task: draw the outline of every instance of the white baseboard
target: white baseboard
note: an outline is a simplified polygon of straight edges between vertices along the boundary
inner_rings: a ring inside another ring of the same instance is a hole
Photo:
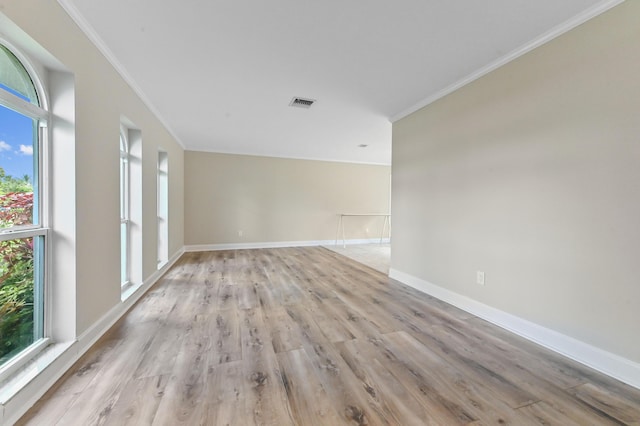
[[[640,389],[640,364],[555,331],[477,301],[398,270],[391,268],[389,277],[416,289],[446,302],[549,349],[634,387]]]
[[[141,285],[132,287],[126,298],[119,304],[115,306],[100,319],[79,336],[77,340],[86,351],[120,319],[162,276],[184,253],[184,247],[177,251],[162,268],[152,273]]]
[[[212,251],[228,250],[251,249],[276,248],[297,247],[320,246],[331,246],[336,245],[336,240],[317,240],[313,241],[298,241],[276,242],[261,242],[239,243],[208,244],[200,245],[189,245],[185,246],[185,252]],[[371,239],[356,239],[346,240],[346,245],[363,244],[368,244],[381,243],[379,238]],[[390,238],[383,238],[382,243],[389,243]],[[343,245],[342,240],[338,240],[338,245]]]
[[[9,426],[18,421],[45,393],[51,387],[95,344],[97,340],[105,334],[159,279],[180,257],[185,252],[183,247],[159,270],[155,272],[145,280],[143,284],[135,288],[125,300],[115,306],[78,337],[76,341],[54,345],[53,351],[57,351],[56,346],[60,348],[56,357],[32,377],[27,377],[26,384],[9,397],[6,402],[0,405],[0,424]]]

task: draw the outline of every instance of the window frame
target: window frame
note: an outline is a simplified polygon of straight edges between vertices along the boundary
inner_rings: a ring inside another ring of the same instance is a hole
[[[124,289],[132,284],[131,277],[131,213],[130,209],[131,199],[130,147],[127,134],[127,129],[123,126],[120,127],[120,153],[119,157],[120,173],[120,226],[125,225],[125,241],[120,244],[121,250],[121,287]],[[124,269],[122,262],[124,258]],[[122,239],[122,229],[120,233]],[[126,280],[122,280],[123,275]],[[122,253],[124,247],[125,253]]]
[[[38,338],[31,344],[6,361],[0,368],[0,382],[9,378],[28,363],[51,343],[51,295],[49,279],[51,267],[51,237],[50,202],[49,155],[51,135],[51,113],[49,108],[47,92],[43,84],[43,80],[29,58],[7,40],[0,36],[0,44],[16,57],[29,76],[36,92],[39,105],[33,104],[6,90],[0,88],[0,105],[34,120],[36,134],[34,138],[34,159],[37,159],[37,168],[33,171],[36,175],[33,180],[34,188],[34,217],[37,223],[17,226],[0,230],[0,241],[5,241],[29,238],[34,238],[34,300],[39,296],[43,300],[38,304],[43,311],[38,313],[34,307],[34,328],[38,327]],[[35,244],[38,237],[43,242]]]
[[[167,151],[159,149],[157,159],[156,194],[156,213],[157,223],[156,227],[157,237],[157,269],[160,270],[168,263],[169,243],[169,156]]]

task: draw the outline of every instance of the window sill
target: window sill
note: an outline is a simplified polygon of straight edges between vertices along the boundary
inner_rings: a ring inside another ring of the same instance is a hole
[[[142,283],[140,284],[135,284],[131,282],[128,282],[122,286],[121,289],[121,301],[123,302],[133,295],[136,291],[142,287]]]
[[[63,343],[54,343],[50,344],[30,360],[6,380],[0,384],[0,404],[4,405],[8,401],[12,399],[18,392],[26,386],[34,379],[44,372],[48,366],[49,366],[74,344],[74,342],[67,342]]]
[[[0,368],[0,385],[12,377],[26,365],[34,359],[44,350],[48,347],[51,342],[48,338],[44,338],[37,341],[13,357]]]

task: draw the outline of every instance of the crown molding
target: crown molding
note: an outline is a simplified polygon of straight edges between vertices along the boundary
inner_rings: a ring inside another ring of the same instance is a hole
[[[170,134],[183,149],[187,147],[180,139],[171,127],[131,76],[102,39],[97,33],[93,27],[84,17],[71,0],[57,0],[58,2],[80,29],[104,56],[152,113],[157,118]]]
[[[448,95],[474,81],[552,40],[597,16],[624,2],[626,0],[604,0],[537,37],[503,56],[452,84],[438,91],[419,102],[395,115],[389,119],[392,123],[404,118],[413,113]]]

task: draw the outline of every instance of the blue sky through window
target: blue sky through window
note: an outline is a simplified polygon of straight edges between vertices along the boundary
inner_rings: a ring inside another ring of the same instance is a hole
[[[0,166],[4,169],[6,174],[18,179],[22,179],[25,175],[29,175],[29,181],[33,183],[33,168],[34,164],[33,157],[34,127],[32,119],[0,105]]]

